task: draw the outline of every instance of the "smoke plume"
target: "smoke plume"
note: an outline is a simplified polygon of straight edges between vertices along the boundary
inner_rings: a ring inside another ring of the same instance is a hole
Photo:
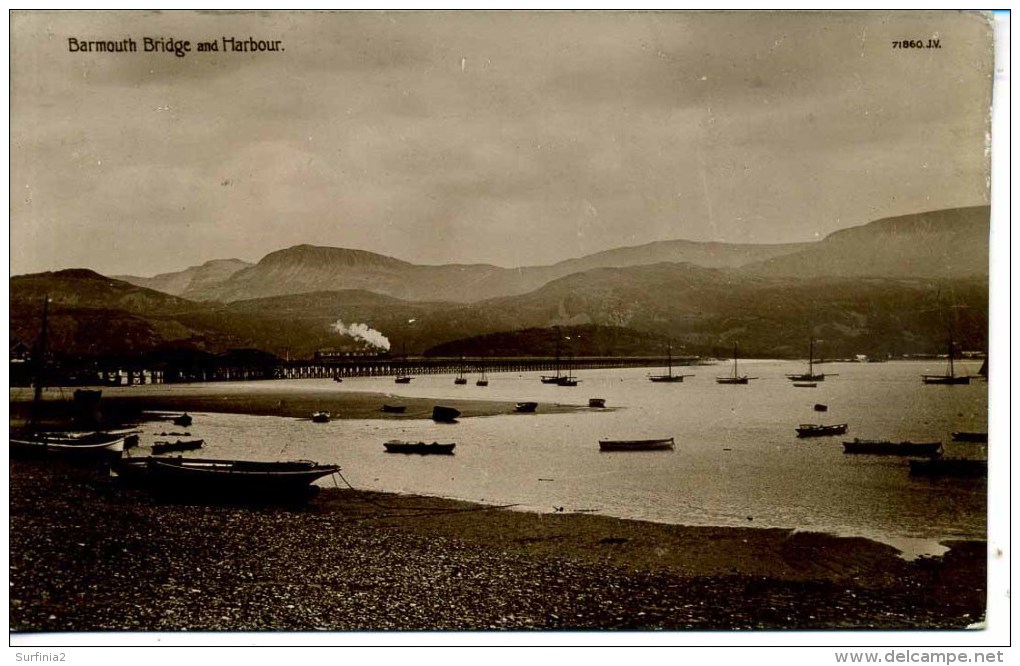
[[[391,346],[388,338],[378,331],[364,324],[358,323],[347,325],[346,326],[342,320],[338,320],[332,325],[332,329],[339,334],[349,336],[365,342],[374,347],[385,350],[389,350]]]

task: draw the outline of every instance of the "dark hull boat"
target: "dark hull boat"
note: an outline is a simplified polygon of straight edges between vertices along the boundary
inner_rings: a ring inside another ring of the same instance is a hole
[[[802,424],[796,428],[798,437],[804,438],[813,437],[829,436],[845,434],[848,429],[848,424],[842,424],[827,425],[809,424]]]
[[[189,427],[193,422],[193,418],[189,414],[185,413],[183,415],[176,417],[172,418],[171,420],[174,425],[185,427]]]
[[[461,413],[458,409],[441,406],[434,406],[432,414],[432,420],[444,423],[454,423]]]
[[[937,454],[942,448],[941,442],[912,442],[908,441],[896,442],[885,440],[871,440],[855,438],[853,441],[843,442],[844,453],[851,454],[885,455],[920,456],[929,456]]]
[[[311,418],[312,422],[319,423],[326,423],[330,421],[331,416],[330,412],[326,411],[318,411],[313,414]]]
[[[409,384],[413,378],[409,376],[399,376],[393,381],[397,384]]]
[[[521,402],[516,404],[515,411],[519,413],[532,413],[536,411],[538,403],[534,402]]]
[[[939,477],[982,477],[987,476],[987,461],[967,458],[945,457],[936,456],[925,460],[913,460],[909,461],[911,475]]]
[[[951,339],[948,345],[948,365],[946,374],[942,375],[922,375],[923,384],[930,385],[970,385],[970,376],[959,376],[955,375],[954,359],[954,346]]]
[[[388,453],[396,453],[426,455],[432,454],[449,455],[454,454],[455,443],[444,443],[432,442],[432,443],[392,440],[384,443],[384,447]]]
[[[338,465],[323,465],[310,461],[271,462],[185,458],[148,458],[123,459],[116,469],[122,481],[148,489],[156,495],[178,498],[196,498],[225,501],[270,502],[303,498],[310,494],[310,486],[315,480],[339,472]]]
[[[406,412],[406,405],[392,405],[384,404],[382,407],[382,412],[386,413],[390,413],[401,414]]]
[[[604,408],[607,401],[603,398],[590,398],[587,405],[591,408]]]
[[[601,451],[638,451],[661,450],[669,450],[674,448],[674,438],[666,438],[631,440],[599,440],[599,446]]]
[[[750,379],[757,379],[757,378],[739,375],[738,370],[737,355],[737,346],[734,344],[734,359],[733,372],[732,376],[718,377],[716,379],[716,383],[724,385],[748,385]]]
[[[204,447],[204,440],[178,440],[174,442],[157,442],[153,444],[152,451],[155,455],[169,452],[180,452],[200,449]]]
[[[792,386],[799,388],[816,388],[818,383],[814,382],[794,382]]]
[[[684,374],[674,375],[672,372],[671,349],[669,345],[667,353],[667,374],[663,375],[654,375],[649,377],[649,380],[654,383],[682,383],[685,377],[694,376],[692,375],[682,375]]]
[[[988,443],[988,433],[984,432],[967,432],[960,431],[952,433],[952,441],[978,443]]]
[[[823,373],[814,373],[813,368],[813,338],[809,345],[809,361],[807,373],[799,374],[787,374],[786,377],[795,382],[815,383],[814,382],[824,381],[826,375]]]

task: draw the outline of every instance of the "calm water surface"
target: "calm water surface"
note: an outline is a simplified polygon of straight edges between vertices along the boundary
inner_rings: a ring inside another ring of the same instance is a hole
[[[924,386],[919,374],[944,370],[940,363],[826,364],[815,369],[835,374],[813,388],[795,388],[783,374],[805,370],[803,362],[742,360],[740,372],[761,378],[745,386],[717,385],[713,378],[731,371],[727,364],[683,370],[697,375],[675,385],[648,382],[649,368],[579,372],[582,383],[574,389],[540,384],[539,373],[489,375],[489,387],[454,386],[452,376],[421,376],[408,385],[395,385],[391,378],[346,379],[341,385],[327,380],[296,380],[224,385],[224,391],[329,388],[337,392],[374,391],[405,397],[468,398],[539,402],[539,413],[467,418],[454,425],[407,419],[338,420],[318,425],[305,420],[225,414],[198,414],[190,431],[208,442],[200,457],[272,459],[306,458],[341,464],[344,476],[355,488],[442,496],[496,504],[519,504],[523,509],[581,511],[678,524],[781,527],[875,538],[909,551],[930,549],[933,542],[948,538],[985,538],[987,481],[911,478],[904,458],[844,455],[841,441],[853,437],[944,442],[949,455],[987,456],[985,445],[950,443],[952,430],[987,431],[987,383],[978,380],[967,386]],[[455,456],[404,456],[384,453],[382,442],[391,439],[457,442]],[[676,451],[602,453],[597,446],[600,438],[631,439],[673,436]],[[847,436],[801,440],[794,433],[798,423],[845,423],[851,427]],[[543,415],[541,403],[587,404],[589,397],[605,397],[608,409]],[[975,374],[979,364],[963,363],[957,369]],[[827,414],[813,411],[815,402],[829,405]],[[149,434],[168,427],[164,424],[149,424]]]

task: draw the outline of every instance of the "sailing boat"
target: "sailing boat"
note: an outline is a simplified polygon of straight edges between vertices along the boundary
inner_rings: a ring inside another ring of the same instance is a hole
[[[786,377],[791,380],[797,382],[811,382],[824,381],[826,375],[823,373],[815,374],[813,371],[813,340],[811,338],[809,348],[809,361],[808,372],[804,374],[787,374]]]
[[[455,380],[455,385],[464,385],[468,382],[464,375],[464,362],[463,355],[461,355],[459,371],[458,376]]]
[[[727,384],[731,385],[742,384],[748,384],[750,379],[758,379],[755,377],[751,377],[739,375],[737,361],[737,346],[735,343],[734,348],[734,359],[733,376],[717,377],[715,381],[719,384]]]
[[[540,381],[544,384],[560,384],[562,377],[560,370],[560,344],[559,335],[557,331],[555,368],[556,374],[554,375],[543,375]]]
[[[10,453],[12,457],[31,458],[52,455],[59,455],[63,457],[88,460],[103,459],[110,457],[120,457],[125,447],[125,440],[135,432],[121,431],[116,433],[94,432],[65,432],[43,433],[37,431],[44,382],[48,327],[48,309],[49,299],[47,295],[44,302],[39,340],[34,356],[35,372],[33,399],[27,429],[21,432],[12,432],[10,438]]]
[[[695,375],[686,375],[682,374],[674,375],[672,372],[671,345],[669,345],[667,351],[667,375],[654,375],[649,377],[650,381],[658,383],[670,383],[683,382],[684,377]]]
[[[970,376],[959,376],[955,375],[954,362],[954,346],[951,338],[948,343],[948,365],[946,374],[942,375],[922,375],[923,384],[950,385],[966,385],[970,383]]]
[[[476,386],[484,387],[489,385],[489,383],[487,379],[484,365],[482,365],[480,371],[480,378],[476,382]]]
[[[576,387],[580,381],[572,373],[572,361],[573,357],[571,353],[570,359],[568,360],[566,374],[559,377],[557,384],[558,386],[569,387]]]
[[[414,377],[409,376],[406,371],[407,365],[406,344],[402,345],[403,357],[402,373],[397,376],[394,381],[398,384],[409,384]]]

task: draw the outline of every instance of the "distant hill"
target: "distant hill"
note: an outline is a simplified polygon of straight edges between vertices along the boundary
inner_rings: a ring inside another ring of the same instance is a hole
[[[209,281],[201,290],[193,288],[186,293],[192,298],[227,302],[309,292],[363,289],[409,301],[437,301],[474,302],[496,297],[523,294],[538,288],[552,280],[597,267],[644,265],[666,261],[680,262],[686,261],[709,267],[734,267],[799,250],[804,245],[734,245],[722,243],[698,243],[687,241],[663,241],[635,247],[620,248],[552,265],[509,269],[483,264],[417,265],[366,251],[302,245],[271,253],[255,265],[236,272],[217,282]]]
[[[199,266],[194,266],[181,271],[161,274],[152,277],[114,276],[114,278],[139,286],[194,300],[202,300],[206,291],[225,280],[238,271],[253,265],[248,262],[236,259],[211,260]]]
[[[986,206],[942,210],[882,219],[865,225],[834,232],[820,242],[809,245],[795,252],[746,266],[745,270],[759,275],[810,278],[821,276],[837,277],[936,278],[961,278],[987,276],[989,272],[989,238],[990,208]]]
[[[663,263],[687,263],[704,268],[737,269],[762,277],[824,277],[939,278],[988,276],[988,239],[990,208],[984,206],[936,211],[885,219],[833,233],[818,242],[774,245],[702,243],[680,240],[654,242],[639,246],[618,248],[549,265],[509,269],[483,264],[418,265],[376,253],[351,249],[300,245],[270,253],[253,266],[237,260],[225,260],[151,278],[124,277],[132,283],[195,300],[229,302],[314,292],[363,290],[407,301],[476,303],[489,299],[527,294],[555,280],[599,268],[622,268]]]

